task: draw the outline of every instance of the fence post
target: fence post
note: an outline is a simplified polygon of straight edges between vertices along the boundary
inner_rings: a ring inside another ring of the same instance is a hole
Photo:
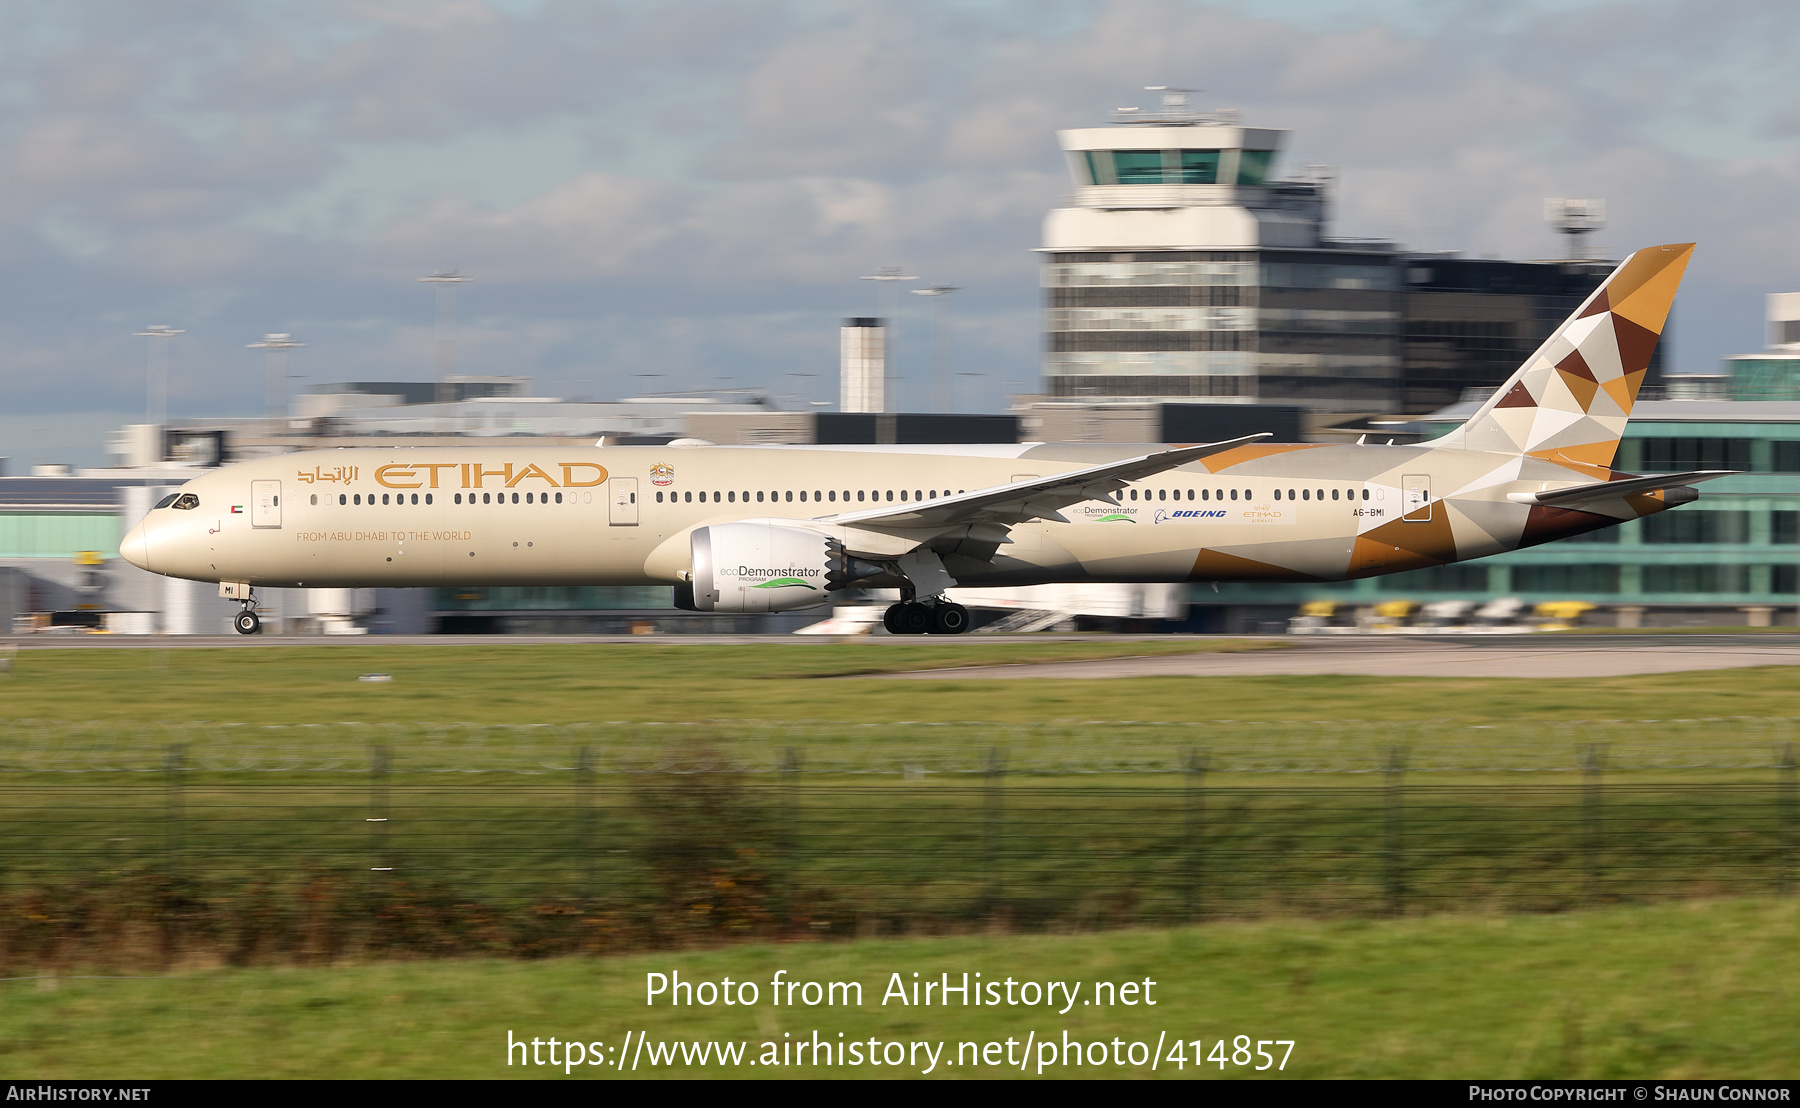
[[[1600,877],[1599,854],[1602,846],[1601,825],[1603,750],[1599,744],[1589,744],[1582,754],[1583,786],[1582,806],[1583,902],[1590,906],[1598,902]]]
[[[1405,894],[1404,855],[1404,776],[1406,753],[1404,746],[1393,745],[1388,748],[1384,764],[1384,877],[1386,914],[1397,916],[1403,914]]]
[[[1184,911],[1188,922],[1199,922],[1203,917],[1204,824],[1205,778],[1210,757],[1191,746],[1187,751],[1185,761],[1186,840],[1184,886]]]
[[[1786,896],[1793,894],[1794,873],[1796,798],[1796,765],[1793,743],[1784,743],[1778,764],[1777,811],[1779,842],[1778,874],[1777,895]]]
[[[1004,754],[999,747],[990,747],[984,769],[983,863],[987,870],[987,891],[984,915],[991,917],[996,913],[1005,893],[1003,867],[1001,863],[1002,843],[1002,810],[1004,775]]]
[[[165,967],[172,962],[182,941],[180,922],[182,894],[180,887],[185,869],[183,830],[184,812],[182,774],[185,761],[185,748],[179,743],[170,745],[165,760],[165,863],[167,874],[160,912],[160,956]]]
[[[365,820],[370,826],[371,890],[378,890],[384,887],[379,876],[392,870],[387,854],[387,829],[389,821],[389,752],[384,745],[376,744],[371,747],[371,781],[370,814]]]
[[[780,764],[781,788],[778,837],[779,867],[779,889],[775,904],[779,913],[777,929],[784,932],[794,918],[797,859],[795,826],[797,817],[797,794],[800,771],[800,757],[794,747],[784,748]]]
[[[595,853],[594,834],[593,772],[591,747],[584,744],[578,748],[575,766],[576,790],[577,847],[581,860],[581,897],[591,904],[596,894]]]
[[[165,761],[165,844],[166,864],[171,876],[177,876],[184,868],[184,803],[182,774],[185,763],[185,748],[180,744],[170,744]]]

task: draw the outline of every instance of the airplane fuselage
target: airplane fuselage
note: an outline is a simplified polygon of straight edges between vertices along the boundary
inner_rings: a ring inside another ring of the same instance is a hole
[[[127,538],[126,558],[169,576],[277,587],[677,584],[684,579],[685,537],[697,528],[747,519],[809,521],[880,507],[898,506],[1142,454],[1134,445],[1020,445],[982,447],[487,447],[346,449],[299,453],[230,465],[182,485],[196,506],[158,508]],[[1065,522],[1037,519],[1012,525],[1006,543],[985,559],[945,552],[944,564],[963,587],[1097,581],[1340,580],[1480,557],[1600,527],[1664,506],[1652,496],[1615,515],[1538,509],[1506,500],[1506,494],[1593,479],[1593,469],[1457,449],[1362,445],[1252,445],[1129,483],[1114,494],[1061,509]],[[1510,480],[1492,479],[1510,462]]]

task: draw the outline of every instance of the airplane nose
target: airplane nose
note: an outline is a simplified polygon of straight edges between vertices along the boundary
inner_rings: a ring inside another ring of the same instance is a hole
[[[120,555],[133,565],[146,570],[151,570],[146,529],[143,523],[139,523],[130,529],[120,543]]]

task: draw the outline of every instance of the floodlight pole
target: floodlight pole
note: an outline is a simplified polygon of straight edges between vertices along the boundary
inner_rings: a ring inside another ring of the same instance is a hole
[[[286,371],[288,350],[304,347],[304,343],[294,341],[290,333],[269,333],[261,341],[246,345],[250,349],[262,349],[266,351],[267,381],[267,417],[271,424],[271,435],[278,435],[286,430],[278,425],[286,414],[287,378]]]
[[[146,397],[146,423],[160,426],[166,419],[169,355],[168,343],[154,341],[149,344],[148,351]],[[144,331],[134,333],[134,337],[145,337],[153,339],[171,339],[186,332],[164,324],[148,325]]]

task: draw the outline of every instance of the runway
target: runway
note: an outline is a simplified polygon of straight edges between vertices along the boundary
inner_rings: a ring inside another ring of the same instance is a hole
[[[1479,678],[1591,678],[1674,673],[1775,665],[1800,666],[1800,634],[1659,634],[1589,635],[1250,637],[1264,649],[934,669],[827,679],[832,680],[983,680],[1302,675]],[[585,636],[551,635],[507,636],[383,635],[331,637],[307,636],[180,636],[40,635],[0,637],[0,652],[12,646],[22,651],[82,649],[253,649],[275,647],[403,647],[631,644],[666,646],[749,645],[831,648],[836,645],[891,647],[924,652],[945,644],[1005,647],[1008,643],[1171,643],[1187,636],[1149,635],[1042,634],[1017,636],[836,638],[744,635]]]
[[[1282,648],[1241,653],[1209,653],[920,671],[848,679],[887,680],[1098,679],[1153,676],[1170,677],[1301,675],[1476,678],[1597,678],[1778,665],[1800,665],[1800,641],[1784,636],[1728,635],[1610,636],[1509,636],[1487,639],[1366,637],[1323,639],[1283,639]]]

